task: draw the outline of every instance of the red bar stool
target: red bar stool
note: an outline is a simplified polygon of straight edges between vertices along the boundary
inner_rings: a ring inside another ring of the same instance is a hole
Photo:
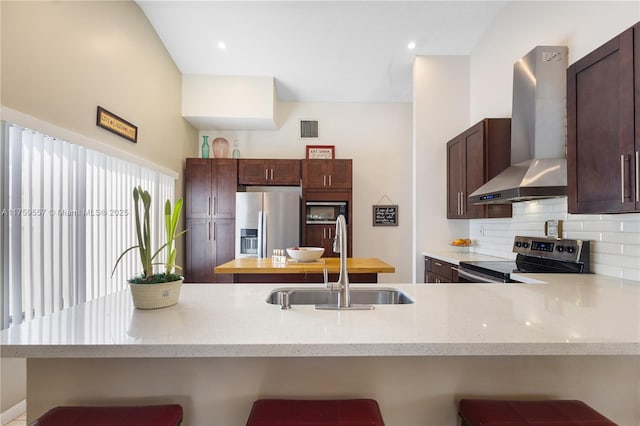
[[[615,426],[615,424],[582,401],[572,400],[546,400],[532,401],[510,400],[466,399],[462,399],[459,403],[459,415],[462,420],[462,426],[516,426],[520,425],[539,426]]]
[[[370,399],[328,400],[296,400],[274,399],[261,399],[254,402],[247,422],[247,426],[365,426],[385,426],[377,401]]]
[[[177,404],[169,404],[167,405],[135,406],[60,406],[53,408],[29,425],[32,426],[150,426],[178,426],[182,423],[183,415],[183,408]]]

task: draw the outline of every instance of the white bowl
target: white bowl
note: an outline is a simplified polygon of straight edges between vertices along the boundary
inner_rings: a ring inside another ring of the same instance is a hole
[[[286,249],[289,256],[290,257],[298,262],[312,262],[318,259],[322,256],[324,252],[324,248],[312,247],[299,247],[295,248],[288,248]]]

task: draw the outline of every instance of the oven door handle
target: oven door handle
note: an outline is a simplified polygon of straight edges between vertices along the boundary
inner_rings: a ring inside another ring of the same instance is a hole
[[[451,268],[458,272],[459,277],[467,279],[472,280],[479,283],[504,283],[500,280],[495,280],[483,275],[478,275],[474,274],[462,269],[458,268]]]

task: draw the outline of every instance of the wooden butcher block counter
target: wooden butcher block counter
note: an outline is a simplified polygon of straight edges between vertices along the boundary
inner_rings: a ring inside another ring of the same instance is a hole
[[[328,268],[330,281],[337,281],[340,265],[339,258],[321,258],[316,261],[307,263],[300,263],[287,259],[287,264],[279,264],[272,262],[271,258],[238,258],[218,266],[214,269],[216,274],[232,274],[234,283],[318,283],[323,282],[323,269]],[[376,258],[348,258],[347,267],[350,282],[361,283],[378,283],[377,274],[382,273],[394,273],[396,268]]]

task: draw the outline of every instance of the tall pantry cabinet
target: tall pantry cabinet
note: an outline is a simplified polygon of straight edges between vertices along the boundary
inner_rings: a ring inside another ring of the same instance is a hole
[[[185,282],[232,282],[232,277],[227,275],[214,274],[214,267],[231,260],[235,257],[235,201],[238,177],[237,159],[211,159],[189,158],[186,160],[185,181],[186,226],[188,230],[186,236],[186,251]]]

